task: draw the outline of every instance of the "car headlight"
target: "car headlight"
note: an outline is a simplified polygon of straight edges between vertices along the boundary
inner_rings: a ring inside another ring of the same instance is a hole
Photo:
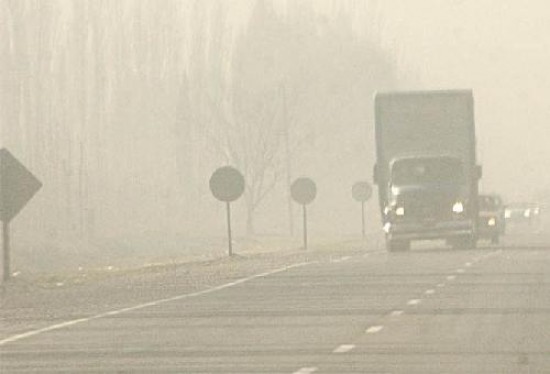
[[[405,211],[404,207],[397,207],[395,211],[395,214],[398,216],[403,216],[405,215]]]
[[[464,212],[464,206],[462,202],[459,201],[453,204],[452,211],[455,213],[459,214]]]
[[[532,210],[529,209],[525,210],[524,215],[524,217],[529,218],[531,215],[531,211]]]
[[[399,195],[400,191],[400,189],[399,188],[392,185],[391,188],[391,193],[394,195]]]
[[[493,218],[491,218],[487,221],[487,225],[490,226],[496,226],[496,219],[492,217]]]

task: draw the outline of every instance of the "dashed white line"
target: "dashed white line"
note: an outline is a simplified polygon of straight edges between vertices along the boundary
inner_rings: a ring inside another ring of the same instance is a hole
[[[407,302],[407,305],[411,305],[411,306],[420,304],[421,302],[421,300],[419,299],[412,299]]]
[[[95,320],[123,313],[142,309],[147,307],[160,305],[165,303],[204,295],[235,286],[255,279],[272,275],[294,268],[312,264],[307,262],[301,262],[263,273],[254,275],[229,283],[223,284],[218,286],[195,292],[157,300],[133,306],[98,314],[90,317],[72,320],[19,334],[13,335],[0,340],[0,346],[1,346],[48,332],[72,326],[78,324]]]
[[[450,275],[446,277],[446,279],[451,281],[456,279],[456,276],[454,275]]]
[[[351,344],[344,344],[346,345],[341,345],[335,349],[334,349],[333,353],[345,353],[350,351],[354,349],[355,347],[355,345]]]
[[[315,367],[304,367],[293,373],[294,374],[310,374],[315,372],[319,369]]]
[[[436,285],[436,287],[441,288],[445,287],[445,283],[440,283]]]
[[[460,268],[461,269],[457,269],[456,272],[460,274],[464,273],[466,271],[464,269]]]
[[[435,293],[435,290],[433,289],[429,289],[425,291],[426,296],[427,295],[430,295]]]
[[[351,256],[345,256],[341,258],[341,261],[347,261],[352,258],[351,257]]]
[[[395,310],[391,312],[390,315],[394,317],[400,316],[405,312],[402,310]]]
[[[468,262],[464,264],[466,265],[464,266],[468,267],[472,266],[472,263],[470,262]]]
[[[379,325],[375,326],[373,326],[369,327],[366,331],[367,334],[372,334],[380,332],[384,327],[385,326]]]

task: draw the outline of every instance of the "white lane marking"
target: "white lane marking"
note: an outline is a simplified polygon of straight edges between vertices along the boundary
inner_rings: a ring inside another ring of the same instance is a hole
[[[366,331],[367,334],[372,334],[380,332],[384,327],[385,326],[379,325],[375,326],[373,326],[369,327]]]
[[[464,273],[466,271],[464,269],[460,268],[461,269],[457,269],[456,272],[460,274]]]
[[[411,306],[420,304],[421,302],[421,300],[419,299],[412,299],[407,302],[407,305],[411,305]]]
[[[450,275],[446,277],[446,279],[451,281],[456,279],[456,276],[454,275]]]
[[[342,344],[342,345],[335,349],[332,353],[345,353],[350,351],[354,349],[355,348],[355,344]]]
[[[304,367],[293,373],[294,374],[310,374],[315,372],[319,369],[315,367]]]
[[[391,312],[390,315],[395,317],[400,316],[405,312],[402,310],[395,310]]]
[[[351,257],[351,256],[345,256],[341,258],[341,261],[347,261],[352,258]]]
[[[0,340],[0,346],[1,346],[48,332],[72,326],[78,324],[116,315],[123,313],[142,309],[147,307],[160,305],[166,303],[199,296],[211,293],[235,286],[255,279],[272,275],[286,271],[290,269],[304,266],[312,264],[314,262],[301,262],[266,272],[239,279],[239,280],[195,292],[157,300],[103,313],[89,317],[72,320],[19,334],[13,335]]]
[[[427,295],[430,295],[435,293],[435,290],[433,289],[429,289],[425,291],[426,296]]]
[[[468,267],[472,266],[472,263],[470,262],[468,262],[464,264],[466,265],[464,266]]]
[[[371,254],[367,253],[362,256],[365,258],[369,257],[369,255]]]
[[[445,283],[440,283],[436,285],[436,287],[441,288],[445,287]]]
[[[350,351],[354,349],[355,347],[355,345],[351,344],[344,344],[346,345],[341,345],[334,350],[333,353],[345,353]]]
[[[31,337],[38,334],[63,328],[78,324],[78,323],[85,322],[89,320],[89,318],[82,318],[58,324],[53,325],[39,330],[35,330],[9,337],[0,341],[0,345],[4,345],[11,342],[26,338]]]

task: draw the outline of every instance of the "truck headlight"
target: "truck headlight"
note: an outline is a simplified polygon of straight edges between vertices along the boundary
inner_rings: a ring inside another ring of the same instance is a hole
[[[403,216],[405,215],[405,211],[404,207],[397,207],[395,211],[395,214],[398,216]]]
[[[496,226],[496,219],[492,217],[493,218],[491,218],[487,221],[487,225],[490,226]]]
[[[462,202],[459,201],[453,204],[452,211],[457,214],[460,214],[464,212],[464,206]]]

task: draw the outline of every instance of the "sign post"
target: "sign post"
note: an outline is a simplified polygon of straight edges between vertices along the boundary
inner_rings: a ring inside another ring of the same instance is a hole
[[[365,202],[369,200],[372,195],[372,188],[368,182],[363,181],[359,181],[354,184],[352,188],[352,195],[355,200],[361,202],[362,220],[362,238],[365,239]]]
[[[291,188],[291,195],[294,200],[298,203],[302,205],[303,209],[303,231],[304,249],[308,249],[308,238],[307,215],[307,205],[311,203],[315,199],[317,192],[316,186],[314,182],[309,178],[302,177],[297,179],[292,183]]]
[[[231,207],[230,202],[226,202],[226,213],[227,221],[228,241],[228,255],[231,256],[233,255],[232,242],[232,238],[231,217]]]
[[[9,222],[2,222],[3,254],[3,281],[5,282],[9,280],[11,273],[10,265],[11,261],[10,256],[10,247]]]
[[[8,281],[11,275],[10,261],[10,234],[9,230],[11,221],[23,208],[42,186],[42,183],[22,164],[6,149],[2,148],[0,151],[0,221],[2,221],[3,279],[4,282]]]
[[[242,175],[237,169],[229,166],[218,168],[211,176],[209,183],[210,189],[215,198],[226,203],[227,233],[228,231],[228,255],[233,256],[232,240],[231,217],[231,208],[230,203],[238,199],[243,194],[245,185],[244,177]]]

